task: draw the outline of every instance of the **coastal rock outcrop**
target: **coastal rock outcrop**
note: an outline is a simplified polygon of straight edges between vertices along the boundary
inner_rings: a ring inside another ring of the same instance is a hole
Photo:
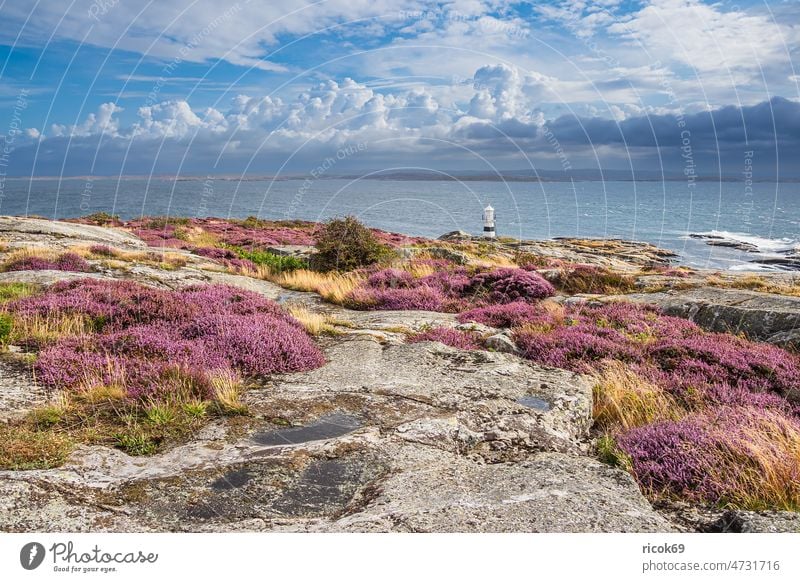
[[[783,347],[800,348],[800,297],[792,297],[745,290],[707,287],[693,289],[620,296],[614,298],[657,305],[667,314],[690,319],[707,330],[737,334],[743,333],[750,339],[772,343]]]

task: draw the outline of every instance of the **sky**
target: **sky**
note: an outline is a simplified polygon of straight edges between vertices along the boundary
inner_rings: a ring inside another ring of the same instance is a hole
[[[800,176],[800,3],[795,0],[649,0],[545,1],[457,0],[439,3],[414,0],[242,0],[233,3],[209,0],[0,0],[0,160],[0,172],[10,176],[141,175],[283,175],[430,170],[493,173],[511,170],[562,172],[597,168],[694,176],[742,176],[745,170],[764,180]]]

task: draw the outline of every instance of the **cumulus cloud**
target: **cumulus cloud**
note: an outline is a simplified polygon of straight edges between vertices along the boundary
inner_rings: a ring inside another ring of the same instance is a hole
[[[37,159],[37,173],[46,173],[47,164],[68,160],[67,166],[73,173],[86,173],[81,163],[100,155],[107,165],[129,173],[161,167],[162,171],[253,171],[278,168],[290,160],[295,170],[305,164],[313,166],[337,149],[352,144],[368,144],[356,161],[363,167],[376,167],[402,151],[402,162],[435,162],[444,168],[462,165],[465,150],[492,157],[505,166],[523,162],[522,153],[545,165],[558,163],[558,156],[569,155],[574,167],[597,160],[598,152],[614,163],[633,157],[661,163],[661,156],[680,164],[680,149],[688,135],[695,155],[707,161],[706,172],[713,173],[719,156],[738,164],[745,149],[762,151],[761,159],[774,161],[776,146],[784,160],[800,151],[800,103],[779,98],[753,106],[732,106],[698,112],[653,108],[626,103],[605,103],[600,109],[586,108],[587,116],[572,114],[546,119],[537,98],[547,91],[548,77],[501,64],[480,66],[472,76],[472,93],[460,103],[445,102],[422,86],[380,91],[352,78],[326,80],[289,98],[238,95],[226,107],[195,109],[186,100],[170,100],[139,108],[136,121],[123,127],[117,118],[121,109],[113,103],[105,103],[75,126],[55,125],[44,137],[30,133],[30,143],[45,143]]]

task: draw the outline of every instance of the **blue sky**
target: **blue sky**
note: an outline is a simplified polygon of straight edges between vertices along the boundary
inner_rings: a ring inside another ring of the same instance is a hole
[[[800,11],[794,1],[623,0],[524,2],[469,0],[427,2],[412,0],[246,1],[229,3],[207,0],[94,0],[15,2],[0,3],[0,135],[5,137],[8,175],[227,174],[308,173],[329,156],[341,156],[336,171],[414,167],[459,170],[609,168],[680,172],[688,169],[707,175],[736,173],[749,151],[760,177],[797,175],[800,150],[800,67],[795,68],[800,37]]]

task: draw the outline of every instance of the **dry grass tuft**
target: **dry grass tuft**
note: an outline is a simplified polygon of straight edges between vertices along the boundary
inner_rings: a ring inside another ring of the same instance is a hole
[[[319,335],[323,333],[329,333],[333,331],[333,321],[330,316],[310,310],[308,307],[302,304],[290,304],[285,307],[293,317],[298,320],[307,332],[312,335]]]
[[[596,375],[596,382],[594,386],[594,395],[593,416],[598,427],[606,430],[617,429],[627,430],[662,420],[675,420],[687,413],[678,404],[675,399],[661,388],[647,381],[618,361],[608,361]]]
[[[60,465],[65,461],[72,448],[72,443],[65,435],[47,430],[40,430],[24,424],[0,425],[0,469],[19,470],[45,469]]]
[[[342,304],[348,295],[366,279],[363,275],[355,273],[348,273],[328,272],[324,273],[303,269],[293,271],[271,276],[270,280],[286,288],[302,291],[315,292],[322,296],[325,300],[337,304]]]
[[[81,314],[53,314],[49,315],[34,315],[23,317],[15,317],[11,334],[11,343],[24,341],[38,345],[43,345],[51,343],[65,337],[85,335],[93,331],[95,324],[91,319]]]
[[[208,375],[213,393],[214,400],[217,405],[224,414],[245,414],[247,411],[247,407],[241,400],[244,390],[244,385],[241,376],[231,370],[226,369],[213,372]]]

